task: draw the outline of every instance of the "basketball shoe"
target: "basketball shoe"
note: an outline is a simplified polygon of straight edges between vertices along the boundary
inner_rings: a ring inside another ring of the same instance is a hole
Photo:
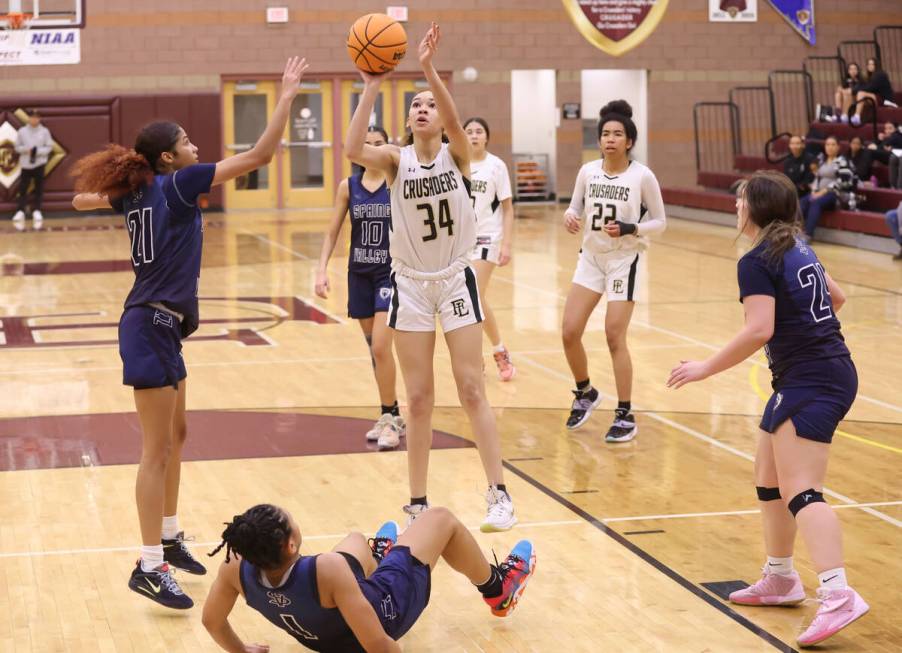
[[[415,519],[429,508],[428,504],[425,505],[421,504],[411,504],[403,506],[403,510],[407,515],[407,522],[406,526],[409,527]]]
[[[754,584],[746,588],[732,592],[728,597],[731,602],[744,605],[769,605],[773,606],[786,605],[794,605],[803,601],[806,597],[804,589],[798,573],[794,571],[788,575],[769,573],[765,567],[762,571],[762,578]]]
[[[128,585],[130,589],[166,607],[176,609],[190,609],[194,604],[193,600],[184,593],[173,577],[169,565],[165,563],[148,572],[143,572],[140,559],[131,575]]]
[[[406,435],[406,425],[403,419],[399,416],[388,416],[391,418],[385,422],[377,440],[377,445],[380,450],[388,450],[397,448],[400,444],[400,439]]]
[[[393,416],[389,413],[383,413],[370,430],[366,434],[366,440],[369,441],[374,442],[378,440],[383,431],[392,420]]]
[[[488,505],[486,517],[480,527],[481,532],[499,532],[509,530],[517,523],[517,519],[514,513],[514,509],[511,498],[505,491],[501,490],[494,486],[490,486],[487,491],[486,496],[486,500]]]
[[[374,559],[379,563],[384,559],[396,542],[398,537],[398,524],[393,521],[389,521],[382,525],[373,538],[368,538],[368,543],[372,551]]]
[[[638,429],[636,425],[635,418],[631,413],[624,413],[624,411],[616,411],[614,420],[610,428],[605,437],[605,441],[610,443],[617,442],[626,442],[632,440],[637,434]]]
[[[516,373],[516,367],[512,364],[510,354],[506,347],[502,351],[496,352],[493,354],[498,370],[499,377],[502,382],[507,382],[513,379]]]
[[[516,607],[536,566],[536,556],[531,542],[527,540],[520,540],[504,561],[497,567],[502,577],[502,591],[500,595],[495,597],[484,597],[484,601],[488,604],[493,615],[500,617],[508,616]]]
[[[205,575],[207,572],[206,568],[197,560],[193,556],[185,543],[190,538],[185,538],[183,531],[180,531],[174,539],[162,539],[164,561],[177,569],[196,575]]]
[[[12,220],[14,227],[17,231],[24,231],[26,225],[25,220],[26,220],[24,211],[19,210],[13,216]]]
[[[822,587],[817,590],[817,599],[820,603],[817,613],[808,628],[798,638],[798,644],[803,647],[812,646],[824,641],[864,615],[869,611],[869,606],[856,591],[848,587],[844,589],[831,589]]]
[[[572,406],[570,415],[567,420],[566,427],[571,430],[581,427],[588,419],[594,409],[601,403],[602,397],[600,392],[593,387],[588,393],[577,390],[572,391],[575,396]]]

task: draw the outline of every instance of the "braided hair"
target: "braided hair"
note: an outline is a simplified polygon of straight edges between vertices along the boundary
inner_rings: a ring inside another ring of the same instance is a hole
[[[272,569],[278,567],[283,561],[283,546],[292,533],[292,527],[286,512],[272,504],[259,504],[249,509],[241,515],[236,515],[230,523],[225,523],[226,527],[222,534],[222,543],[207,556],[213,556],[226,547],[226,562],[228,562],[231,554],[235,553],[256,567],[262,569]]]

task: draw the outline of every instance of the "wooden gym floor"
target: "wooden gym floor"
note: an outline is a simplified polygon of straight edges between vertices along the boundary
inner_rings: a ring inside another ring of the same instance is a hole
[[[577,433],[564,429],[572,384],[560,344],[561,314],[579,243],[560,226],[558,207],[519,207],[514,261],[496,272],[487,293],[519,372],[512,384],[499,383],[487,353],[487,389],[503,439],[508,481],[522,523],[513,532],[476,538],[501,556],[522,536],[535,541],[538,570],[518,611],[507,621],[493,618],[467,581],[440,564],[434,575],[432,602],[402,645],[408,652],[792,651],[796,635],[817,608],[813,600],[788,610],[732,607],[704,584],[756,579],[764,556],[751,472],[757,423],[770,387],[763,355],[703,384],[672,392],[663,386],[670,368],[681,358],[699,359],[727,341],[743,322],[735,281],[735,260],[744,247],[729,229],[674,220],[654,244],[641,275],[645,301],[636,307],[629,338],[635,369],[633,404],[638,408],[639,437],[616,447],[602,442],[615,401],[601,305],[586,332],[593,382],[606,394],[602,409]],[[157,608],[125,587],[139,539],[132,492],[140,443],[130,390],[122,386],[115,327],[132,278],[121,219],[102,216],[48,221],[44,232],[14,233],[8,222],[0,227],[0,352],[0,652],[195,652],[219,650],[200,624],[200,611],[211,577],[177,576],[199,605],[185,615]],[[363,439],[378,404],[368,354],[357,325],[346,318],[345,239],[330,267],[333,292],[328,301],[313,298],[315,266],[328,211],[209,213],[200,293],[203,326],[184,346],[188,371],[189,442],[182,477],[180,520],[203,555],[217,543],[223,522],[257,502],[276,502],[295,514],[305,534],[305,552],[326,551],[348,530],[374,531],[384,519],[399,519],[407,495],[405,452],[370,452]],[[826,492],[843,523],[849,579],[871,605],[872,613],[823,647],[835,651],[897,651],[902,632],[897,610],[902,567],[902,400],[902,269],[885,255],[820,244],[817,254],[850,297],[840,317],[861,377],[860,396],[835,440]],[[443,343],[437,349],[436,445],[430,471],[430,497],[476,527],[484,513],[482,472],[458,403]],[[245,640],[269,642],[274,652],[300,650],[294,641],[240,604],[232,621]],[[795,560],[811,597],[817,581],[801,542]]]

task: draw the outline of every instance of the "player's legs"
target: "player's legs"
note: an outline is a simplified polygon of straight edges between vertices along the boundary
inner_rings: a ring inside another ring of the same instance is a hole
[[[361,565],[365,576],[369,576],[375,571],[377,564],[373,556],[373,552],[368,543],[364,535],[358,532],[351,532],[335,546],[331,551],[346,553],[354,557]]]
[[[136,499],[143,546],[159,546],[160,542],[166,490],[167,469],[172,447],[172,428],[178,397],[177,391],[171,387],[134,390],[135,403],[142,430],[142,452],[136,480]]]
[[[374,370],[381,403],[384,406],[392,406],[397,402],[396,386],[396,372],[395,361],[392,348],[393,338],[393,331],[387,324],[385,312],[378,312],[371,321],[371,350],[374,362]]]
[[[171,430],[171,445],[166,470],[164,505],[164,516],[173,516],[177,515],[180,482],[180,470],[183,446],[187,436],[187,428],[185,412],[186,406],[186,378],[179,382],[176,394],[176,403],[173,415]]]
[[[565,355],[575,381],[579,382],[589,378],[587,355],[582,343],[582,339],[588,320],[601,298],[601,294],[578,284],[572,283],[565,302],[562,326],[562,338]]]
[[[759,506],[761,510],[766,551],[768,556],[783,558],[793,556],[797,525],[781,496],[777,499],[759,499]],[[774,495],[774,488],[779,492],[779,481],[773,449],[773,435],[764,431],[760,431],[755,462],[755,487],[764,488],[763,494],[767,497]]]
[[[461,405],[467,415],[472,427],[487,480],[490,485],[499,485],[504,483],[500,441],[497,430],[495,416],[487,400],[481,362],[482,330],[480,324],[472,324],[445,333],[445,339],[450,353],[452,369]]]
[[[813,489],[821,493],[828,462],[829,444],[797,436],[795,427],[791,419],[783,422],[772,436],[774,458],[783,502],[787,505],[796,497],[807,490]],[[819,501],[810,503],[796,513],[795,520],[809,551],[818,573],[843,566],[842,538],[839,522],[833,510],[827,503]]]
[[[432,431],[431,420],[434,404],[434,384],[433,361],[435,342],[435,331],[395,331],[393,337],[406,390],[408,408],[407,429],[408,468],[411,497],[414,499],[426,497],[429,454],[432,442]]]
[[[618,398],[619,402],[631,402],[631,396],[633,372],[631,358],[627,344],[627,332],[635,304],[633,301],[608,301],[605,322],[605,328],[607,343],[612,361]]]
[[[492,310],[487,300],[487,292],[491,276],[495,268],[495,264],[486,260],[478,259],[471,262],[471,264],[475,270],[481,297],[481,304],[483,315],[483,324],[485,333],[493,347],[497,346],[501,344],[501,336]]]

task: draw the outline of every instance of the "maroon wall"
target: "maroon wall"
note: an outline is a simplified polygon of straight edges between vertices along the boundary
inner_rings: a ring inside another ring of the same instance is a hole
[[[130,146],[143,125],[153,120],[171,120],[183,125],[200,152],[201,160],[218,160],[222,152],[220,94],[168,94],[164,95],[135,95],[71,97],[63,99],[36,98],[26,96],[0,99],[0,124],[7,120],[17,128],[23,124],[15,114],[18,109],[37,107],[43,116],[42,120],[56,141],[67,153],[64,159],[46,178],[43,208],[47,211],[72,211],[73,182],[69,174],[73,163],[82,156],[102,148],[106,143],[115,142]],[[0,184],[0,211],[6,212],[14,209],[18,183],[7,189]],[[222,190],[218,186],[208,197],[208,208],[222,208]]]

